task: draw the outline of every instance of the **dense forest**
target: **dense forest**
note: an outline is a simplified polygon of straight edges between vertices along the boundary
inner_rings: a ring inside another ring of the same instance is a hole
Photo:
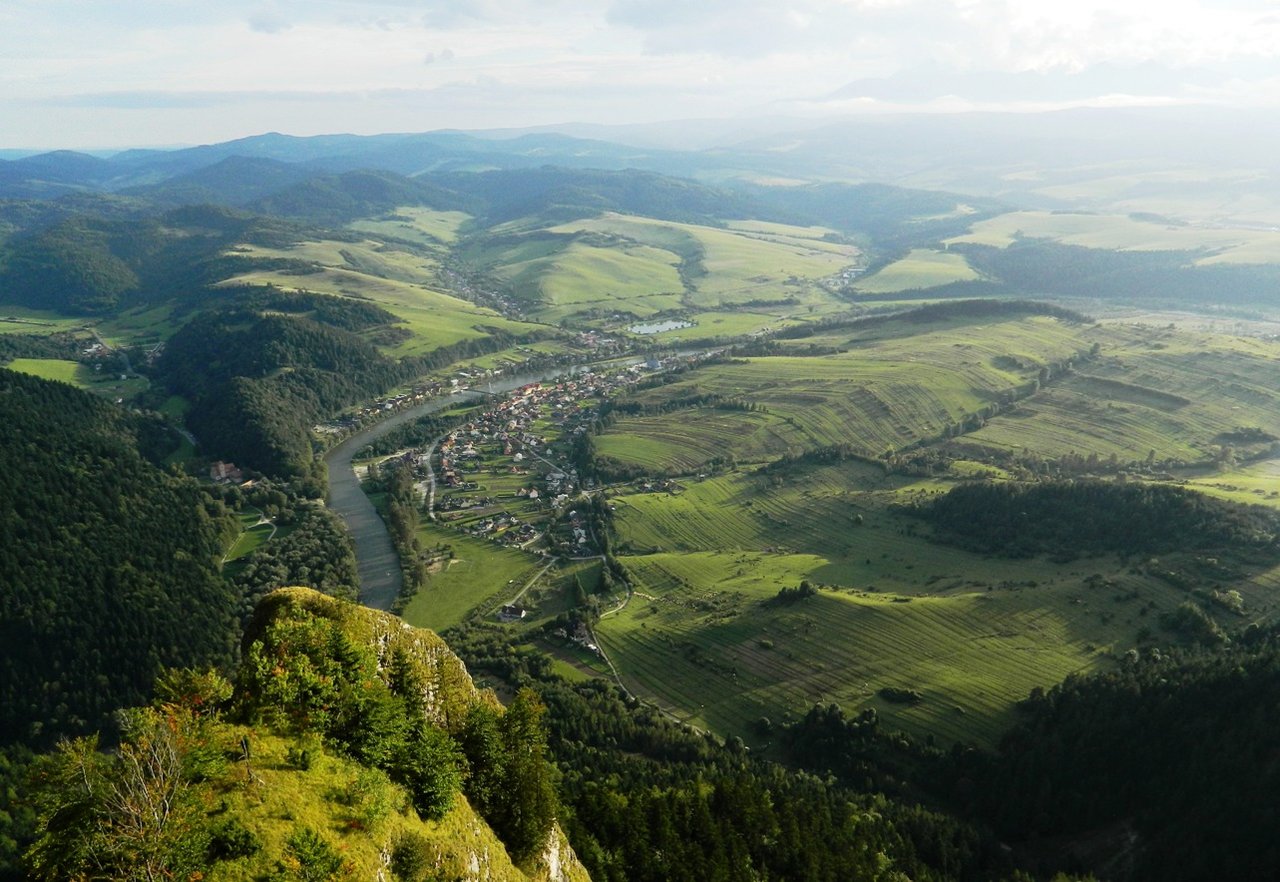
[[[87,315],[102,314],[140,304],[189,299],[201,293],[205,287],[230,275],[239,258],[222,254],[230,246],[243,242],[284,246],[303,236],[301,228],[287,222],[209,206],[189,206],[144,218],[116,219],[78,213],[47,227],[12,237],[0,252],[0,281],[12,301],[30,307]],[[272,265],[272,261],[258,261],[255,265]]]
[[[1058,687],[1036,693],[1021,706],[1025,718],[1006,735],[997,754],[964,753],[956,759],[956,785],[968,806],[988,818],[1004,836],[1028,842],[1052,837],[1115,876],[1173,881],[1214,878],[1269,879],[1280,873],[1280,844],[1276,839],[1275,793],[1280,784],[1280,738],[1273,720],[1280,697],[1280,643],[1273,632],[1254,631],[1239,645],[1215,651],[1151,650],[1134,655],[1114,672],[1090,677],[1072,677]],[[1107,843],[1100,853],[1090,853],[1090,843]]]
[[[138,446],[154,449],[164,430],[73,388],[0,369],[4,419],[0,421],[0,634],[7,649],[0,661],[0,740],[48,743],[60,734],[101,728],[114,708],[143,699],[162,667],[218,663],[230,658],[237,630],[234,595],[218,574],[217,563],[237,528],[222,504],[205,493],[194,480],[164,471],[142,457]]]
[[[1178,550],[1275,548],[1280,532],[1280,517],[1271,509],[1230,502],[1178,487],[1138,483],[1121,483],[1083,480],[1025,484],[984,482],[960,485],[931,501],[911,509],[935,525],[940,535],[981,552],[1014,557],[1044,553],[1057,555],[1085,553],[1155,554]]]
[[[194,318],[169,341],[156,369],[172,391],[194,403],[187,423],[209,449],[241,465],[274,475],[309,475],[315,466],[309,428],[343,407],[379,393],[406,377],[406,370],[353,332],[388,319],[377,307],[336,298],[315,297],[306,312],[266,312],[255,303],[209,311]]]
[[[1280,268],[1267,264],[1194,264],[1203,254],[1198,252],[1115,250],[1067,245],[1041,239],[1025,238],[1005,248],[962,244],[953,246],[982,275],[1002,281],[1011,292],[1076,298],[1087,297],[1116,301],[1250,304],[1269,301],[1280,282]]]

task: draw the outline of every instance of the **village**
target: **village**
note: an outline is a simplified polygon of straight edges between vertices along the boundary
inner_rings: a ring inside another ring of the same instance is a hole
[[[383,461],[410,465],[427,519],[504,546],[574,558],[595,557],[601,552],[585,515],[570,503],[597,488],[593,479],[581,477],[571,458],[573,440],[589,429],[601,403],[651,375],[676,365],[680,359],[653,359],[637,365],[583,371],[552,382],[531,382],[509,393],[425,447],[403,450]]]
[[[421,379],[410,387],[379,397],[347,411],[335,418],[311,427],[314,434],[330,443],[336,443],[347,436],[394,413],[419,405],[443,395],[460,394],[473,389],[483,390],[487,384],[500,381],[505,378],[572,364],[586,356],[595,358],[623,353],[627,348],[626,341],[603,335],[595,331],[585,331],[575,335],[569,351],[555,355],[540,352],[530,346],[516,346],[513,355],[504,355],[495,367],[465,366],[456,370],[449,376],[436,376]]]

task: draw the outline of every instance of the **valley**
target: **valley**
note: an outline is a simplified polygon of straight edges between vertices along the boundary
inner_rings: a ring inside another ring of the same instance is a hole
[[[31,463],[66,524],[10,502],[0,518],[31,585],[50,572],[78,586],[60,605],[14,590],[15,618],[54,640],[48,676],[29,658],[10,691],[9,738],[44,745],[110,725],[111,700],[146,702],[149,683],[169,666],[246,664],[245,629],[282,628],[274,667],[253,656],[197,742],[256,738],[264,766],[255,785],[247,749],[202,782],[282,862],[303,845],[281,798],[252,799],[252,787],[296,793],[300,812],[364,870],[391,853],[390,836],[422,835],[459,874],[469,859],[452,847],[467,824],[494,854],[505,878],[552,878],[460,756],[491,748],[495,722],[415,718],[413,671],[383,652],[392,634],[439,632],[472,671],[486,709],[536,691],[545,702],[557,783],[574,808],[536,834],[571,844],[585,873],[660,871],[613,829],[642,829],[635,806],[665,818],[708,801],[746,830],[775,790],[794,805],[849,813],[839,859],[862,867],[861,835],[920,878],[1007,878],[1056,822],[1084,836],[1091,814],[1052,805],[1005,773],[1046,754],[1046,777],[1075,762],[1028,727],[1081,725],[1068,702],[1112,701],[1111,684],[1143,683],[1140,704],[1183,676],[1196,683],[1267,665],[1280,617],[1280,269],[1274,232],[1241,222],[1209,224],[1109,207],[1049,209],[951,193],[825,180],[774,186],[732,178],[722,186],[645,171],[538,166],[511,144],[479,166],[418,171],[233,162],[223,183],[206,167],[98,192],[87,208],[0,204],[0,374],[15,415],[7,455]],[[367,799],[392,800],[375,850],[316,787],[366,776]],[[447,822],[428,818],[427,777],[443,770],[464,800]],[[328,696],[304,724],[259,697],[311,690]],[[132,553],[201,587],[199,598],[179,597],[132,565]],[[224,878],[272,863],[256,852],[216,859]],[[653,827],[635,835],[674,853],[693,840]],[[100,642],[78,611],[121,626],[128,639]],[[1037,807],[1031,821],[984,803],[979,791]],[[117,526],[106,545],[78,539],[80,523]],[[419,768],[406,757],[416,738],[444,753]],[[798,831],[776,853],[795,861],[813,845]],[[92,665],[118,652],[128,662],[115,679]],[[1127,719],[1095,727],[1122,744]],[[131,517],[148,519],[146,544],[130,537]],[[999,835],[1016,840],[1017,854],[994,854]],[[185,525],[170,549],[162,520]]]

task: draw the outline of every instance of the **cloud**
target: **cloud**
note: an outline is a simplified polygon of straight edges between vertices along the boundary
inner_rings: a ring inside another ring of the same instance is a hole
[[[859,98],[902,104],[926,103],[948,97],[955,97],[978,103],[1018,102],[1076,102],[1113,94],[1122,94],[1165,99],[1206,92],[1223,86],[1230,78],[1221,72],[1202,68],[1174,68],[1153,62],[1145,62],[1136,65],[1100,64],[1080,70],[1018,71],[983,70],[960,72],[942,70],[935,66],[924,66],[898,72],[890,76],[855,80],[824,96],[827,100],[840,101]]]
[[[1270,102],[1280,73],[1280,17],[1269,0],[619,0],[230,0],[214,4],[201,0],[8,0],[0,5],[0,106],[25,108],[6,115],[2,138],[56,143],[73,108],[104,129],[96,143],[131,137],[145,111],[148,125],[173,127],[166,141],[186,137],[197,111],[207,111],[207,125],[237,133],[275,113],[313,132],[345,126],[351,118],[374,130],[666,119],[770,112],[1051,105],[1123,100],[1152,101]]]

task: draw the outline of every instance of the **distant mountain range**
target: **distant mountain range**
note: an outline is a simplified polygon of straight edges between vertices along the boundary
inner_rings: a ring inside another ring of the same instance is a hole
[[[51,198],[74,192],[156,195],[175,205],[214,193],[223,204],[244,205],[315,175],[371,169],[412,177],[434,174],[555,167],[612,170],[637,169],[712,183],[881,182],[922,189],[944,189],[1038,208],[1128,209],[1131,200],[1186,205],[1188,216],[1280,220],[1280,122],[1268,114],[1242,110],[1183,108],[1088,108],[1039,114],[923,114],[822,119],[706,120],[627,126],[566,125],[557,130],[401,133],[366,136],[339,134],[304,137],[270,133],[214,144],[173,150],[139,149],[108,155],[59,151],[13,158],[15,151],[0,151],[0,199]]]

